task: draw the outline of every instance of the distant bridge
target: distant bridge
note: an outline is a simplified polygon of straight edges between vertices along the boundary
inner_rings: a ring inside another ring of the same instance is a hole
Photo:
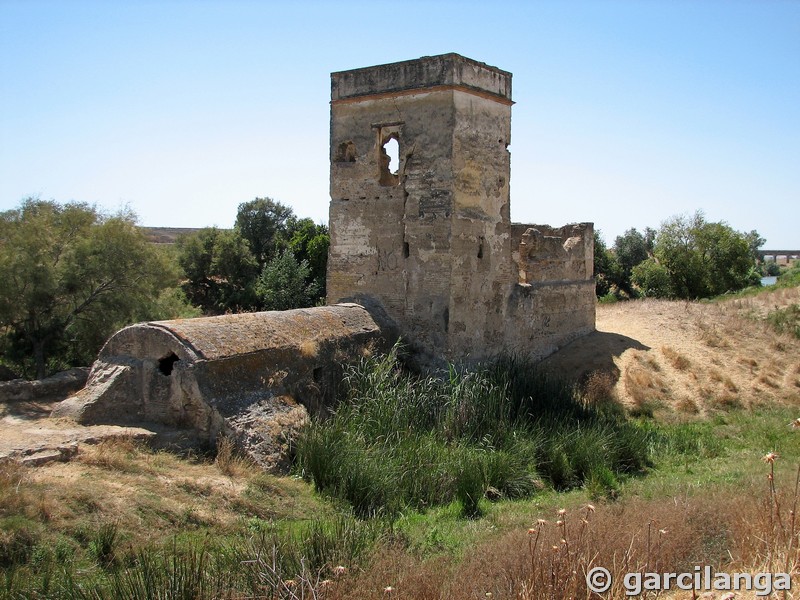
[[[771,262],[786,262],[800,259],[800,250],[773,250],[764,249],[758,250],[758,254],[761,261],[766,261],[768,257]]]

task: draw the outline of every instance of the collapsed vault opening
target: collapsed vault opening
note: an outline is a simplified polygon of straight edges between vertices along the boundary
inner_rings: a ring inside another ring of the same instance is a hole
[[[175,363],[180,360],[175,353],[171,353],[166,356],[158,360],[158,368],[161,374],[168,376],[172,373]]]

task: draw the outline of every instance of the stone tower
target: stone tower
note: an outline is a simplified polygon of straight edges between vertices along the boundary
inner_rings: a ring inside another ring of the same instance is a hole
[[[330,247],[327,288],[329,304],[345,300],[380,304],[398,324],[402,335],[422,359],[477,360],[526,343],[530,323],[509,324],[508,319],[521,317],[530,309],[520,305],[518,285],[527,285],[527,270],[512,258],[528,229],[514,233],[510,218],[509,186],[510,166],[511,74],[453,53],[403,62],[332,73]],[[593,294],[590,329],[594,327]],[[585,228],[580,232],[582,252]]]

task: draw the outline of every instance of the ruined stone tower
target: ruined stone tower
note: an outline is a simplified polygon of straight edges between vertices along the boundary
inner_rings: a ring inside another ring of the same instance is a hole
[[[509,179],[510,165],[511,74],[453,53],[386,65],[333,73],[331,108],[331,247],[328,265],[328,303],[346,300],[379,304],[397,321],[402,335],[417,353],[426,359],[478,360],[505,350],[521,350],[542,357],[569,340],[594,328],[594,296],[592,279],[592,224],[573,225],[556,231],[544,226],[521,226],[510,223]]]

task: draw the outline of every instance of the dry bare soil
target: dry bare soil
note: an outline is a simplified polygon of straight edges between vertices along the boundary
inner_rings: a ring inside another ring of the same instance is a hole
[[[763,319],[770,311],[800,302],[800,288],[785,288],[750,296],[712,302],[685,302],[646,300],[597,306],[597,332],[576,341],[544,362],[546,367],[555,372],[576,377],[591,386],[593,373],[606,374],[605,383],[613,386],[616,397],[631,410],[657,414],[663,417],[686,415],[706,416],[715,411],[738,407],[755,408],[777,404],[797,404],[800,399],[800,341],[789,335],[778,335]]]

